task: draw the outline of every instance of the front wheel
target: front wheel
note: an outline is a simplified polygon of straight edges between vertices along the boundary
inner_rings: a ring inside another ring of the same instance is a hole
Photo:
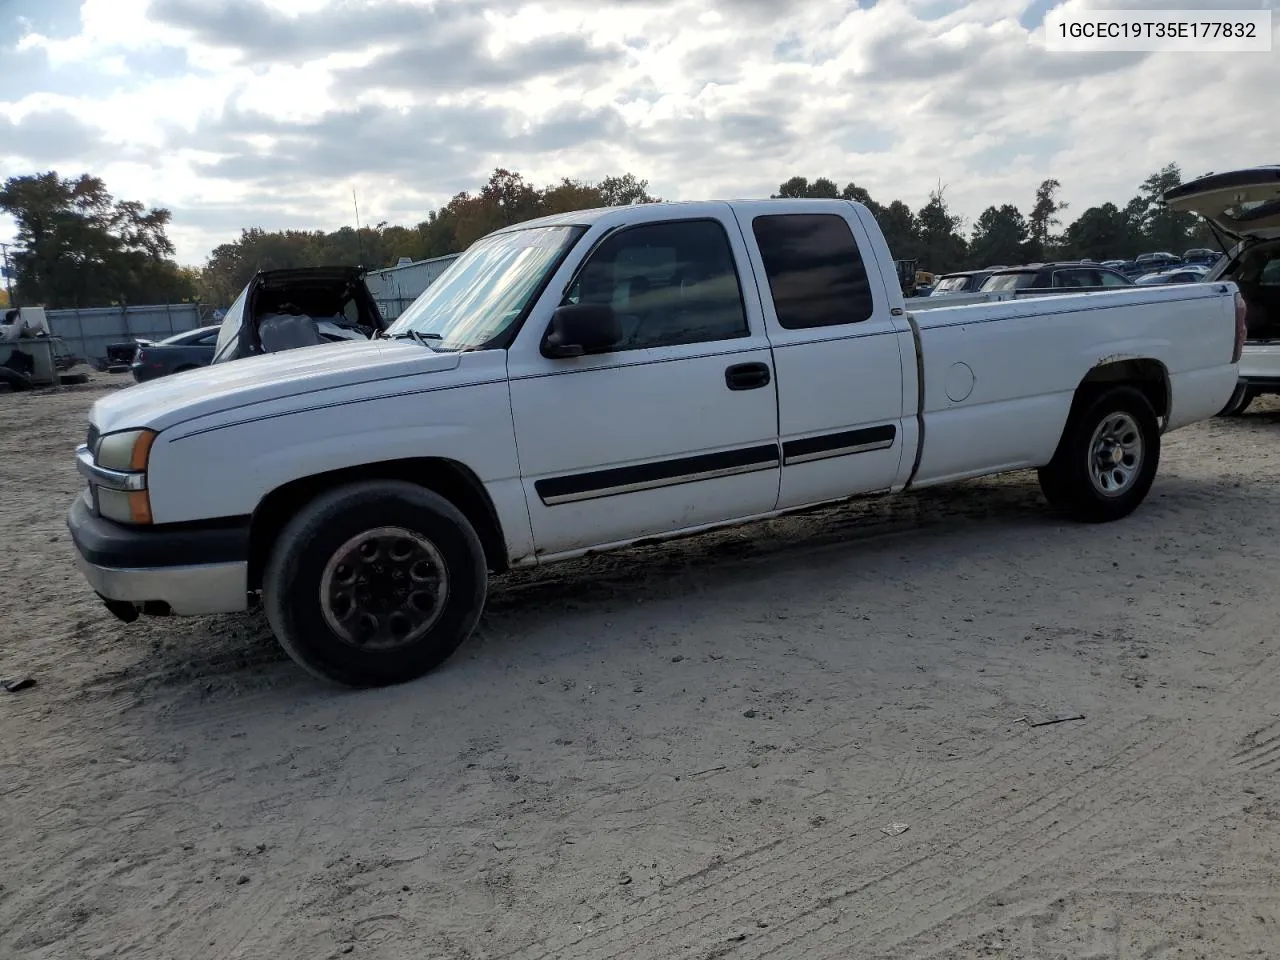
[[[1131,514],[1146,498],[1157,472],[1161,446],[1160,426],[1151,404],[1141,392],[1131,387],[1114,387],[1097,395],[1071,416],[1053,460],[1039,471],[1040,486],[1051,506],[1073,520],[1092,523],[1115,521]]]
[[[305,506],[283,529],[272,551],[263,575],[264,607],[271,627],[282,646],[299,665],[318,678],[352,687],[384,686],[417,679],[446,660],[475,629],[487,595],[487,568],[481,541],[463,514],[447,499],[414,484],[398,481],[367,481],[326,492]]]

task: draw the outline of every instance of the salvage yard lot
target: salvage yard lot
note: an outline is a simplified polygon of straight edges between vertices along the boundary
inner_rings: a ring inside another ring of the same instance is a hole
[[[1280,696],[1280,590],[1280,404],[1261,402],[1244,418],[1203,423],[1170,435],[1152,497],[1131,519],[1100,527],[1069,525],[1047,514],[1032,474],[977,482],[574,563],[499,581],[477,635],[434,675],[402,687],[359,693],[321,686],[284,658],[260,616],[116,623],[75,572],[63,515],[80,486],[71,461],[91,401],[121,382],[100,375],[87,387],[0,397],[0,676],[30,674],[38,684],[0,697],[0,956],[12,958],[606,958],[1090,958],[1275,956],[1280,950]]]

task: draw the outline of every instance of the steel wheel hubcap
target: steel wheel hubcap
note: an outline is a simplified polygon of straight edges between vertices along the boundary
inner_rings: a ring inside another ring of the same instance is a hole
[[[320,603],[327,624],[342,641],[361,650],[389,650],[408,645],[421,638],[439,618],[448,595],[448,575],[444,559],[433,543],[415,532],[399,527],[380,527],[362,532],[339,547],[325,566],[320,583]]]
[[[1141,468],[1144,450],[1141,432],[1133,417],[1126,413],[1114,413],[1103,419],[1094,432],[1090,446],[1090,477],[1096,491],[1107,498],[1121,495],[1131,488]]]

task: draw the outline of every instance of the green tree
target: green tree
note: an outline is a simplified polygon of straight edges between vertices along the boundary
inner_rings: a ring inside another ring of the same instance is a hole
[[[823,177],[818,178],[811,182],[805,177],[796,176],[791,178],[779,186],[778,193],[772,195],[772,199],[793,198],[823,198],[836,199],[840,198],[839,188],[833,180]]]
[[[918,228],[918,251],[916,255],[920,268],[936,273],[943,273],[960,268],[963,264],[967,253],[966,241],[959,232],[964,219],[952,213],[945,199],[944,186],[940,185],[930,193],[929,199],[916,216]]]
[[[596,207],[658,202],[648,191],[648,182],[629,173],[607,177],[595,184],[565,178],[547,187],[536,187],[517,172],[498,167],[478,192],[460,192],[413,227],[390,225],[384,222],[358,230],[348,226],[332,232],[287,230],[269,232],[256,227],[243,229],[238,240],[215,247],[200,275],[200,290],[209,301],[227,306],[258,270],[329,264],[347,264],[378,268],[393,265],[402,257],[418,260],[458,253],[494,229],[537,217]]]
[[[1130,217],[1112,203],[1108,202],[1101,205],[1088,208],[1066,228],[1063,238],[1066,256],[1098,261],[1115,258],[1128,258],[1136,254],[1139,243],[1135,235]]]
[[[1139,189],[1138,195],[1130,201],[1130,211],[1145,245],[1152,251],[1166,251],[1180,254],[1187,246],[1191,245],[1193,233],[1198,224],[1198,218],[1193,214],[1176,212],[1163,205],[1162,198],[1166,191],[1181,184],[1182,178],[1179,166],[1171,162],[1145,179]]]
[[[899,200],[893,200],[876,214],[879,225],[893,256],[898,259],[918,259],[923,256],[920,231],[920,224],[915,214],[908,205]]]
[[[1053,228],[1060,225],[1061,221],[1058,214],[1066,209],[1068,204],[1057,200],[1057,193],[1061,186],[1059,181],[1053,178],[1042,181],[1036,191],[1033,207],[1027,218],[1030,244],[1028,254],[1029,260],[1041,260],[1047,258],[1054,243]]]
[[[189,278],[171,258],[175,250],[166,233],[171,220],[171,211],[113,198],[100,178],[84,174],[74,178],[62,178],[53,170],[42,174],[10,177],[0,189],[0,208],[16,220],[18,250],[11,254],[16,299],[53,308],[102,305],[177,302],[195,295]]]
[[[1004,204],[999,207],[989,206],[979,217],[973,228],[969,245],[968,259],[971,267],[978,268],[999,264],[1010,265],[1022,262],[1026,244],[1030,236],[1027,221],[1015,205]]]
[[[636,177],[629,172],[620,175],[606,177],[594,186],[601,206],[622,206],[640,203],[650,203],[661,202],[661,199],[650,195],[648,191],[648,181]]]

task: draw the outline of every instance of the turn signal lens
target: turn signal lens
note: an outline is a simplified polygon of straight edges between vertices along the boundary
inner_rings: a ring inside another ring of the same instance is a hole
[[[151,524],[153,520],[147,491],[127,491],[98,487],[97,494],[99,511],[103,517],[120,523],[139,524]]]

